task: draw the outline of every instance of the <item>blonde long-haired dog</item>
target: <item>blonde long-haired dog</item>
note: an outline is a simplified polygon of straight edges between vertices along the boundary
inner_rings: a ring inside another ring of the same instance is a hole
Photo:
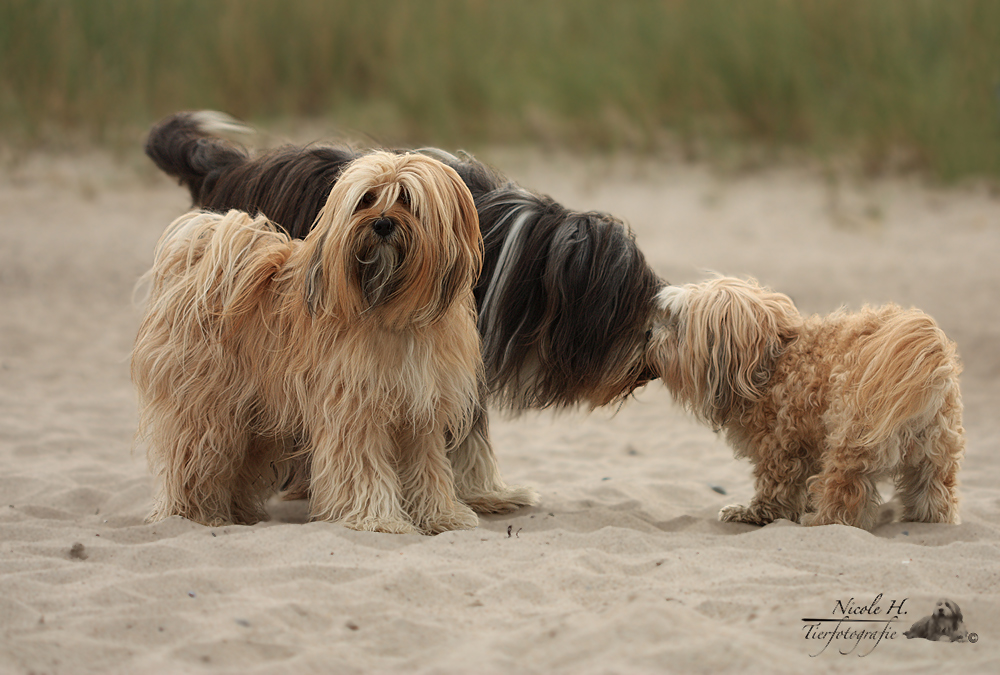
[[[658,294],[659,316],[652,330],[648,353],[651,368],[660,375],[675,399],[706,423],[723,432],[738,458],[748,458],[754,464],[755,494],[748,506],[730,505],[720,511],[720,520],[762,525],[780,518],[816,525],[840,523],[870,530],[875,526],[880,498],[875,481],[893,478],[902,503],[903,521],[959,523],[958,469],[965,449],[957,349],[927,314],[890,305],[853,314],[842,310],[825,317],[802,317],[787,296],[759,286],[755,281],[721,277],[697,284],[667,287]]]
[[[179,515],[205,524],[252,523],[265,518],[264,502],[297,458],[292,448],[301,447],[312,474],[310,516],[363,530],[431,533],[477,526],[477,515],[456,496],[455,477],[446,452],[465,436],[478,409],[483,373],[472,288],[483,258],[475,203],[455,170],[421,155],[375,152],[354,160],[333,187],[310,235],[296,241],[265,219],[234,210],[222,215],[194,211],[176,220],[161,237],[150,273],[150,296],[132,356],[132,374],[140,400],[140,434],[149,437],[148,458],[161,483],[150,520]],[[476,467],[499,489],[502,485],[491,452]]]

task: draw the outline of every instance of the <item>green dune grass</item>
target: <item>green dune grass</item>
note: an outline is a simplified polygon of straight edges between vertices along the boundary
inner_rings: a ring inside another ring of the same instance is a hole
[[[1000,176],[1000,2],[989,0],[699,0],[665,2],[586,0],[364,0],[341,2],[283,0],[0,0],[0,140],[31,145],[69,134],[112,143],[133,137],[159,117],[182,108],[217,108],[258,123],[283,118],[319,118],[393,142],[461,145],[544,142],[583,148],[657,150],[666,142],[703,145],[747,143],[760,147],[797,148],[827,156],[848,152],[874,167],[901,160],[946,181],[972,175]]]

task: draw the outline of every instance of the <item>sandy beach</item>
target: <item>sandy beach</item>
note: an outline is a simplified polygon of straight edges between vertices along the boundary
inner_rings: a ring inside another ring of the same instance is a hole
[[[912,179],[834,177],[800,166],[724,174],[706,167],[623,158],[598,160],[499,151],[483,157],[520,182],[577,209],[609,211],[629,223],[654,270],[673,283],[697,281],[711,271],[755,277],[792,297],[804,314],[888,302],[923,308],[957,341],[962,358],[967,454],[962,468],[962,525],[890,523],[868,532],[841,526],[807,528],[782,520],[762,528],[717,522],[720,507],[748,501],[754,490],[749,463],[735,460],[724,440],[677,408],[661,384],[653,382],[618,409],[491,417],[494,442],[507,482],[535,486],[541,504],[504,517],[482,517],[479,528],[430,537],[363,533],[308,519],[304,502],[274,502],[269,523],[212,529],[177,518],[146,525],[153,489],[142,446],[132,448],[137,415],[127,362],[140,315],[131,293],[163,228],[190,206],[188,194],[139,158],[21,156],[0,168],[0,659],[0,673],[339,673],[862,673],[996,673],[1000,667],[1000,415],[1000,198],[982,187],[932,188]],[[958,603],[976,643],[909,641],[901,634],[943,597]]]

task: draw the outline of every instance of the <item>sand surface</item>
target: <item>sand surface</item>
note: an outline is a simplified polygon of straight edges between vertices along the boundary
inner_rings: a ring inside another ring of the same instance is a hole
[[[142,448],[131,451],[136,414],[127,361],[139,316],[130,296],[162,229],[189,206],[186,193],[136,158],[116,162],[98,154],[72,158],[24,157],[0,169],[0,673],[464,673],[997,672],[1000,667],[1000,378],[1000,199],[981,189],[929,189],[911,181],[832,179],[799,167],[725,176],[700,167],[498,153],[487,158],[518,180],[577,208],[610,211],[629,222],[655,270],[674,283],[699,280],[706,270],[753,276],[791,296],[805,313],[891,301],[928,310],[959,345],[966,369],[963,379],[968,443],[961,526],[890,523],[871,533],[840,526],[804,528],[783,520],[762,528],[716,522],[719,508],[752,496],[750,466],[735,459],[722,440],[674,406],[656,382],[616,411],[541,413],[510,420],[494,415],[493,438],[508,482],[535,485],[542,504],[506,517],[483,518],[478,529],[428,537],[360,533],[329,523],[308,523],[303,503],[276,503],[271,521],[251,527],[206,528],[177,518],[145,525],[153,491]],[[978,643],[950,644],[906,639],[900,634],[944,596],[959,604]],[[817,639],[803,619],[837,619],[843,606],[868,609],[853,626],[885,631],[883,639]]]

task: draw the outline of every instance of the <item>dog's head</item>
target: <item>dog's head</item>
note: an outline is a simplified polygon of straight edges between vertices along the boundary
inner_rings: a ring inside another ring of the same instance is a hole
[[[784,349],[794,338],[802,319],[788,296],[761,287],[753,280],[746,281],[727,277],[718,277],[699,284],[665,287],[657,296],[656,320],[651,331],[647,354],[650,369],[661,377],[673,396],[702,420],[718,428],[724,426],[741,403],[756,401],[762,394]]]
[[[304,240],[311,254],[305,286],[306,301],[311,313],[325,312],[348,320],[374,314],[390,326],[427,325],[440,319],[460,293],[469,293],[482,265],[482,245],[476,208],[470,192],[455,171],[435,159],[415,154],[398,154],[378,151],[359,157],[346,168],[331,191],[311,233]]]
[[[939,599],[936,604],[932,616],[936,619],[948,620],[954,624],[963,621],[962,613],[959,607],[952,601],[945,599]]]
[[[506,407],[517,410],[584,403],[596,408],[623,399],[649,379],[645,369],[645,336],[653,309],[655,293],[663,284],[645,260],[628,225],[606,213],[571,211],[552,199],[509,184],[477,197],[487,259],[476,290],[484,360],[495,396]]]

